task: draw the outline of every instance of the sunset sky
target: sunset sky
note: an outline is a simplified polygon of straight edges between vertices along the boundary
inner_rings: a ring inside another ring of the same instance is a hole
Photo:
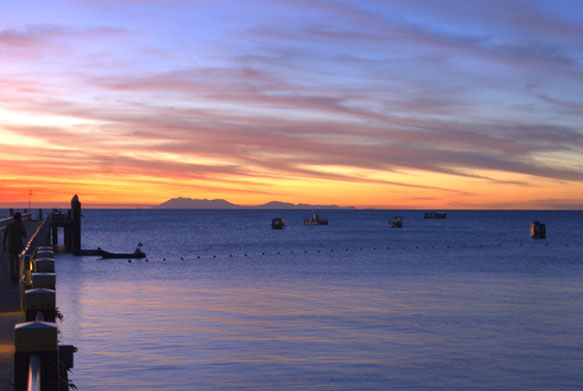
[[[251,1],[141,0],[0,0],[0,206],[21,205],[32,191],[33,207],[67,203],[75,193],[88,207],[159,204],[172,197],[221,198],[241,205],[255,205],[274,200],[298,203],[349,205],[380,208],[505,209],[583,209],[583,0],[439,0],[264,0]]]

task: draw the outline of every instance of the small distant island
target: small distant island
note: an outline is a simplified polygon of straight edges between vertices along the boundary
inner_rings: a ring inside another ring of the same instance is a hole
[[[297,204],[276,201],[272,201],[264,204],[253,206],[245,206],[234,204],[222,199],[215,199],[211,200],[205,199],[195,199],[179,197],[177,198],[173,198],[159,205],[152,206],[152,209],[357,209],[353,206],[343,207],[335,205],[314,205],[301,203]]]

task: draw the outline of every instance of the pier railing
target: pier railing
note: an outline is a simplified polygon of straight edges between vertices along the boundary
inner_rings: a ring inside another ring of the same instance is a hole
[[[77,349],[71,345],[58,345],[58,330],[55,322],[59,315],[56,305],[56,294],[55,257],[52,247],[47,247],[50,242],[51,224],[49,219],[44,219],[27,244],[20,257],[20,279],[21,305],[25,315],[25,323],[16,324],[14,328],[15,347],[14,378],[16,391],[65,391],[69,389],[68,371],[73,367],[73,354]]]

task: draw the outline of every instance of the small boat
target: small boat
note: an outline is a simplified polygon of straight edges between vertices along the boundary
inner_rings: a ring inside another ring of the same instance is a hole
[[[306,218],[303,220],[303,224],[308,225],[328,225],[328,220],[327,218],[323,219],[325,218],[320,219],[319,215],[317,213],[313,213],[311,218]]]
[[[446,213],[442,212],[425,212],[424,214],[424,218],[427,219],[444,219],[447,217]]]
[[[546,227],[544,223],[540,223],[539,221],[534,221],[530,226],[530,236],[535,239],[542,239],[546,238]]]
[[[402,228],[402,217],[398,216],[395,216],[389,221],[388,226],[392,228]]]
[[[127,259],[128,258],[143,258],[147,255],[138,248],[132,253],[113,253],[103,250],[100,248],[97,249],[97,254],[104,258],[104,259],[123,258]]]
[[[281,218],[273,218],[271,223],[272,229],[283,229],[285,226],[285,219]]]

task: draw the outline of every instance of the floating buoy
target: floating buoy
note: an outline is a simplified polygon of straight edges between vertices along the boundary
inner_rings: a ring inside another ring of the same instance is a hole
[[[163,261],[166,261],[166,258],[163,258]]]
[[[145,259],[145,262],[149,262],[148,259]]]
[[[197,259],[200,259],[200,256],[197,256]]]
[[[181,256],[181,260],[184,260],[183,256],[182,258]]]
[[[128,259],[128,263],[131,263],[132,262],[131,259]]]
[[[216,255],[213,255],[213,258],[216,258]]]

